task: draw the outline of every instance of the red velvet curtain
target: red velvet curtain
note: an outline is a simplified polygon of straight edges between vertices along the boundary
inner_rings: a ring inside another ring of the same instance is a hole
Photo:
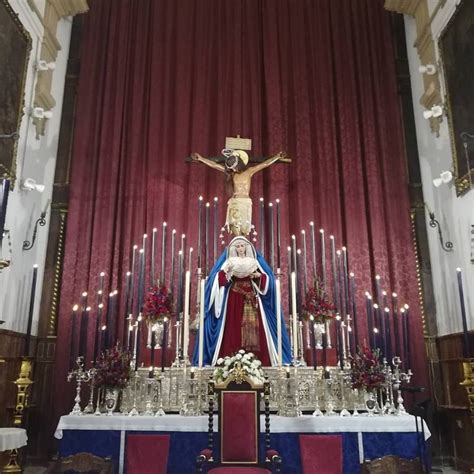
[[[197,231],[197,199],[201,193],[207,201],[219,196],[220,222],[224,222],[224,175],[203,165],[184,162],[193,150],[208,156],[218,156],[227,135],[253,138],[253,156],[268,156],[284,149],[294,161],[290,164],[276,164],[254,176],[251,194],[256,204],[261,195],[267,202],[281,199],[282,245],[286,249],[291,234],[307,228],[310,220],[335,236],[337,246],[346,245],[349,253],[349,269],[355,273],[359,294],[360,333],[366,332],[363,311],[363,290],[373,291],[374,274],[381,274],[384,289],[396,292],[411,305],[410,328],[415,372],[419,383],[426,384],[426,369],[410,221],[403,137],[396,80],[390,14],[383,9],[383,0],[92,0],[84,26],[71,181],[71,189],[60,307],[56,387],[59,411],[63,413],[70,407],[63,394],[70,339],[70,309],[85,289],[96,290],[100,271],[108,275],[105,291],[122,287],[125,273],[129,269],[132,244],[140,244],[142,235],[165,221],[195,247]]]

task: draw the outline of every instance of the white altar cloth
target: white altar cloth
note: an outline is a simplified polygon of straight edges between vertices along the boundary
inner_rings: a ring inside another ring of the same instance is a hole
[[[271,433],[330,433],[353,432],[361,433],[366,432],[416,432],[415,418],[411,415],[401,416],[378,416],[370,417],[366,416],[350,417],[331,416],[315,417],[308,415],[297,417],[283,417],[271,414]],[[125,415],[103,416],[86,415],[78,416],[67,415],[61,417],[55,433],[56,439],[62,439],[64,430],[105,430],[128,431],[163,431],[186,432],[206,432],[208,428],[208,416],[183,416],[175,414],[171,414],[160,417],[146,416],[138,416],[130,417]],[[424,422],[425,439],[430,438],[430,431]],[[261,420],[261,431],[264,431],[264,416]],[[418,430],[422,430],[420,420],[418,420]],[[214,421],[214,428],[217,429],[217,417]]]
[[[17,449],[26,445],[28,440],[26,430],[21,428],[6,427],[4,428],[0,428],[0,452],[10,450]]]

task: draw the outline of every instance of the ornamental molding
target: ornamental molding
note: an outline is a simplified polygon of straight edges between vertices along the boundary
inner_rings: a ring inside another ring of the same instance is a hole
[[[39,10],[36,0],[27,0],[28,5],[38,18],[43,28],[40,54],[38,59],[43,60],[47,63],[55,62],[59,53],[62,49],[61,44],[57,36],[57,30],[58,24],[63,18],[84,13],[88,11],[88,0],[46,0],[44,6],[44,12]],[[37,75],[34,100],[34,106],[43,108],[45,110],[50,110],[55,107],[56,101],[51,92],[53,79],[54,70],[47,70],[45,71],[37,71]],[[45,120],[39,120],[35,119],[33,122],[35,126],[37,139],[44,134],[45,130]]]
[[[385,9],[391,11],[412,16],[415,20],[417,37],[413,45],[417,50],[422,65],[432,64],[438,66],[436,48],[431,27],[433,20],[443,8],[447,0],[438,0],[430,15],[427,0],[385,0]],[[423,78],[424,92],[419,100],[420,104],[428,110],[435,105],[442,105],[442,99],[439,71],[437,66],[435,74],[429,75],[424,73]],[[429,119],[431,131],[438,136],[443,115],[439,117],[433,117]]]

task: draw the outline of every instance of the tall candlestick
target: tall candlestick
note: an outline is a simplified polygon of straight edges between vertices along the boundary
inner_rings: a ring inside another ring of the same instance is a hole
[[[166,352],[168,336],[168,330],[169,322],[167,317],[164,317],[163,322],[163,339],[162,343],[161,360],[161,372],[164,372],[166,363]]]
[[[351,289],[350,299],[351,297],[352,319],[352,330],[354,334],[354,348],[356,351],[359,344],[359,336],[357,326],[357,312],[356,295],[355,276],[351,271],[350,275]]]
[[[262,197],[261,196],[259,200],[260,204],[260,227],[258,230],[260,237],[260,251],[264,257],[265,255],[265,215],[264,198]]]
[[[98,303],[100,303],[102,298],[102,292],[103,294],[105,276],[105,272],[101,272],[99,275],[99,288],[98,293],[99,299]]]
[[[386,357],[388,362],[391,363],[392,357],[393,357],[392,350],[391,338],[390,323],[390,310],[387,306],[384,309],[384,316],[383,314],[385,327],[384,328],[384,338],[386,345]]]
[[[130,290],[130,282],[131,272],[127,272],[126,274],[125,289],[125,312],[124,316],[123,335],[123,345],[125,348],[128,338],[128,330],[129,312]]]
[[[129,313],[132,313],[134,308],[135,298],[136,298],[135,293],[135,283],[136,279],[135,276],[136,258],[136,254],[139,246],[135,245],[133,247],[132,255],[131,276],[131,287],[130,294],[131,292],[130,304],[130,308]]]
[[[172,229],[171,246],[171,263],[170,284],[170,290],[173,295],[174,292],[174,284],[175,264],[174,260],[175,254],[175,245],[176,229]]]
[[[297,298],[297,313],[300,314],[301,306],[301,277],[298,276],[301,274],[301,268],[302,264],[301,260],[302,254],[301,249],[297,249],[297,261],[296,268],[297,286],[297,290],[296,294]]]
[[[295,362],[298,358],[298,321],[296,305],[296,273],[292,271],[291,276],[291,297],[292,305],[291,310],[292,314],[293,338],[293,358]]]
[[[136,325],[135,340],[135,370],[137,370],[139,366],[140,357],[141,349],[141,332],[142,320],[142,316],[140,313],[137,319]]]
[[[287,248],[288,253],[287,256],[288,271],[287,269],[288,280],[287,285],[288,283],[289,293],[289,306],[288,304],[289,313],[291,313],[291,274],[292,270],[291,257],[291,248],[289,245]]]
[[[324,288],[326,289],[326,263],[325,238],[325,234],[324,229],[320,229],[321,245],[321,262],[322,280]]]
[[[388,354],[387,333],[387,323],[388,323],[386,311],[389,308],[384,308],[382,312],[380,306],[378,309],[380,317],[380,326],[383,351],[383,356],[389,360]]]
[[[268,206],[269,206],[269,235],[270,243],[269,241],[270,249],[270,262],[272,269],[275,269],[274,247],[274,231],[273,226],[273,204],[271,201]]]
[[[156,336],[155,331],[152,323],[151,328],[151,342],[150,347],[151,351],[151,355],[150,360],[151,358],[152,375],[153,373],[153,368],[155,364],[155,354]]]
[[[200,302],[199,325],[199,336],[198,361],[199,369],[203,367],[204,338],[204,327],[205,305],[205,280],[204,278],[200,280]]]
[[[153,228],[152,235],[151,259],[150,274],[151,286],[154,286],[156,283],[156,244],[157,228]]]
[[[185,364],[188,359],[189,332],[189,315],[190,293],[190,272],[186,271],[185,275],[184,310],[184,321],[183,328],[184,332],[183,339],[183,357]]]
[[[366,291],[366,312],[367,316],[368,338],[368,344],[371,349],[375,349],[376,345],[375,343],[374,326],[373,315],[372,300],[372,296]]]
[[[394,335],[395,349],[395,355],[401,357],[400,348],[401,348],[400,339],[398,307],[397,293],[393,292],[392,295],[392,307]]]
[[[89,313],[91,308],[88,305],[83,312],[82,311],[80,330],[79,354],[80,355],[84,356],[84,365],[86,366],[87,362],[86,358],[87,352],[87,337],[88,327]]]
[[[310,225],[311,241],[312,259],[313,279],[314,280],[316,280],[317,276],[317,272],[316,253],[315,239],[314,222],[312,221],[311,220]]]
[[[408,323],[409,307],[405,303],[404,307],[400,310],[402,322],[403,340],[404,355],[403,359],[405,371],[412,367],[411,366],[410,356],[409,335]]]
[[[380,325],[381,321],[380,320],[379,305],[375,302],[372,306],[373,315],[374,327],[374,341],[375,347],[381,349],[380,340],[380,334],[381,336],[380,329]]]
[[[340,311],[341,309],[339,305],[338,294],[338,289],[336,269],[336,258],[335,243],[335,239],[333,235],[330,235],[331,260],[331,266],[333,285],[333,297],[334,303],[337,307],[337,311]]]
[[[105,323],[106,327],[106,331],[104,335],[105,341],[105,347],[106,349],[110,348],[111,344],[111,328],[112,330],[111,324],[113,308],[113,305],[114,293],[110,291],[107,304],[106,317]]]
[[[24,356],[29,358],[30,346],[31,335],[32,329],[32,325],[34,309],[35,297],[36,287],[37,281],[38,265],[34,264],[33,269],[32,284],[31,288],[29,310],[28,315],[26,335],[25,341]]]
[[[344,294],[344,285],[343,272],[342,255],[340,250],[336,250],[336,282],[338,290],[338,299],[339,303],[337,305],[341,314],[341,316],[347,312],[345,303]]]
[[[139,249],[139,258],[138,281],[137,293],[136,310],[137,315],[141,312],[141,308],[143,304],[144,294],[144,282],[145,260],[145,254],[144,249]]]
[[[279,207],[280,200],[276,198],[276,217],[277,239],[277,269],[281,269],[281,238],[280,219],[280,205]]]
[[[198,202],[198,241],[197,254],[198,268],[202,268],[201,263],[201,251],[202,229],[202,211],[203,197],[199,195]],[[180,249],[184,252],[184,248]]]
[[[278,275],[275,284],[276,292],[275,290],[276,296],[276,307],[277,329],[277,344],[278,366],[281,367],[282,365],[282,332],[281,309],[281,284],[279,274]]]
[[[297,254],[296,241],[296,237],[293,233],[293,235],[291,235],[292,247],[292,260],[293,258],[292,265],[292,272],[295,272],[297,275]],[[295,276],[298,277],[298,275]]]
[[[314,370],[317,370],[317,366],[316,339],[316,324],[314,321],[314,317],[312,314],[310,317],[310,322],[312,338],[312,344],[311,342],[312,350],[313,366]]]
[[[161,284],[165,284],[165,277],[166,255],[166,234],[167,222],[163,222],[162,227],[162,238],[161,259],[161,271],[160,278]]]
[[[88,294],[86,291],[81,294],[81,314],[79,328],[79,337],[78,356],[85,356],[84,351],[84,336],[85,338],[84,326],[86,318],[86,314]]]
[[[348,258],[347,249],[344,245],[342,248],[342,269],[343,283],[344,291],[345,309],[345,313],[350,313],[351,309],[349,305],[349,290],[348,267]]]
[[[94,364],[97,360],[97,358],[100,353],[101,349],[101,328],[102,324],[101,323],[103,307],[104,306],[102,302],[98,304],[97,316],[96,325],[95,335],[94,348],[93,358]]]
[[[207,202],[205,208],[205,275],[209,274],[208,273],[209,267],[209,222],[210,204],[211,203]]]
[[[460,301],[461,318],[462,322],[463,334],[463,354],[464,358],[471,358],[471,352],[469,336],[466,315],[464,295],[463,286],[462,275],[462,271],[460,267],[456,268],[457,275],[458,289]]]
[[[191,275],[192,275],[192,261],[193,247],[190,247],[189,250],[188,265],[188,269]]]
[[[218,257],[217,253],[217,249],[218,227],[218,198],[214,196],[214,220],[213,225],[214,223],[213,236],[213,262],[215,262],[216,261]]]
[[[148,236],[149,235],[145,234],[143,236],[143,243],[142,247],[143,251],[143,263],[144,261],[143,268],[143,274],[144,272],[143,281],[143,282],[144,287],[146,283],[145,282],[146,278],[145,277],[145,273],[147,258],[147,252],[146,247],[147,249]]]
[[[183,287],[182,283],[183,275],[183,261],[182,250],[178,250],[178,276],[177,289],[178,287],[177,294],[176,304],[177,306],[177,318],[179,319],[181,318],[180,314],[182,310],[182,291]]]
[[[77,304],[72,307],[71,325],[70,338],[70,346],[69,367],[69,371],[73,370],[77,354],[76,353],[76,333],[75,335],[76,315],[79,308]]]
[[[308,294],[307,293],[307,285],[308,287],[307,278],[307,254],[306,239],[306,235],[305,230],[301,230],[302,237],[303,241],[303,267],[304,287],[304,295]]]

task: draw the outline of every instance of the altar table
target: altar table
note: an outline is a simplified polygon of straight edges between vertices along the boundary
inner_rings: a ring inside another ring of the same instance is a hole
[[[283,473],[288,474],[298,474],[302,473],[299,455],[299,434],[314,434],[329,433],[342,435],[344,474],[360,473],[360,464],[364,461],[391,454],[407,458],[414,458],[420,455],[420,449],[424,449],[425,441],[431,436],[427,426],[423,424],[425,439],[421,439],[421,425],[418,421],[419,434],[417,439],[415,418],[411,415],[403,416],[315,417],[308,415],[297,417],[283,417],[271,415],[271,446],[279,451],[283,458]],[[130,417],[122,415],[106,416],[96,416],[92,415],[74,416],[69,415],[61,417],[54,436],[60,440],[60,455],[65,456],[85,451],[104,457],[112,456],[115,466],[115,472],[124,473],[127,433],[164,433],[170,435],[170,447],[168,459],[168,474],[193,473],[195,459],[200,450],[207,447],[208,416],[188,417],[171,414],[162,417],[144,416]],[[260,426],[264,427],[263,418]]]

